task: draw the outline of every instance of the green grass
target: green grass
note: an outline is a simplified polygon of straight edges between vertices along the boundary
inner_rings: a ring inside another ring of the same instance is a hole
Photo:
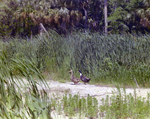
[[[134,118],[132,119],[136,118],[138,119],[149,118],[150,116],[149,114],[150,112],[149,106],[150,102],[149,98],[150,94],[147,94],[147,100],[146,98],[138,97],[136,95],[136,91],[135,89],[135,94],[133,95],[131,94],[127,95],[125,90],[124,89],[124,93],[123,95],[120,91],[120,89],[118,89],[119,94],[117,95],[113,95],[112,97],[108,97],[104,100],[103,98],[102,103],[104,104],[100,106],[101,112],[106,112],[106,118],[110,118],[110,117],[115,119],[116,118],[126,119],[127,118]]]
[[[46,36],[40,39],[38,36],[31,41],[13,39],[8,42],[2,43],[3,47],[0,49],[4,49],[9,57],[12,58],[19,56],[24,56],[28,59],[35,63],[36,68],[43,72],[47,72],[54,74],[57,80],[64,80],[68,81],[70,80],[68,71],[71,69],[73,70],[76,77],[79,77],[78,69],[82,71],[85,76],[92,78],[91,83],[101,83],[106,85],[109,84],[109,85],[118,83],[122,86],[129,86],[131,87],[136,85],[134,79],[135,78],[140,86],[141,87],[150,87],[150,66],[149,68],[150,61],[150,57],[149,59],[150,53],[149,51],[150,47],[150,39],[149,35],[130,35],[132,34],[124,35],[120,35],[116,34],[105,36],[98,33],[94,33],[86,32],[88,33],[80,32],[75,32],[71,34],[66,36],[62,36],[53,31],[49,31],[50,37]]]
[[[106,119],[125,119],[129,118],[134,119],[143,119],[150,118],[150,94],[147,94],[147,98],[141,97],[137,97],[136,94],[136,89],[134,94],[126,94],[126,90],[124,88],[124,92],[121,92],[119,88],[118,89],[118,94],[113,94],[112,96],[108,96],[108,94],[106,97],[99,101],[100,102],[103,104],[99,105],[98,104],[98,100],[94,97],[92,97],[88,95],[88,97],[81,97],[78,94],[73,96],[71,94],[67,95],[67,94],[63,96],[64,97],[60,100],[61,99],[56,96],[53,96],[52,100],[51,98],[51,105],[54,112],[55,110],[58,114],[62,115],[65,115],[71,118],[72,117],[77,118],[77,115],[79,115],[79,118],[82,118],[84,114],[84,116],[90,118],[102,118],[102,117]]]

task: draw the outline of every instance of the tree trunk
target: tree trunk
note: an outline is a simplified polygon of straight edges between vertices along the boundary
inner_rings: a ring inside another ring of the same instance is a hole
[[[104,14],[105,26],[105,34],[107,34],[108,30],[107,29],[108,25],[107,18],[107,0],[104,0]]]
[[[88,21],[87,15],[87,11],[84,6],[83,4],[83,8],[85,16],[85,22],[84,23],[85,29],[87,32],[87,19]]]
[[[47,31],[43,25],[42,23],[39,24],[40,28],[40,32],[39,30],[40,34],[41,38],[42,37],[42,33],[45,32],[47,35],[48,37],[49,35]]]

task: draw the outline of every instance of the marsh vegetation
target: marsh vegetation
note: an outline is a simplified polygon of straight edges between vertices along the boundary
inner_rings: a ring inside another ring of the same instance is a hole
[[[40,81],[48,87],[45,80],[47,74],[53,74],[55,80],[61,80],[66,81],[70,80],[68,70],[73,69],[75,76],[79,77],[78,70],[80,69],[87,76],[91,78],[91,83],[94,84],[98,83],[113,86],[118,85],[122,87],[130,86],[135,88],[136,84],[134,78],[136,79],[140,87],[149,87],[150,83],[149,51],[150,48],[149,35],[108,35],[106,36],[98,33],[82,32],[75,32],[69,35],[60,35],[53,31],[48,32],[50,37],[46,35],[41,38],[37,36],[30,41],[23,39],[18,40],[14,38],[6,42],[1,41],[0,54],[1,71],[0,74],[1,93],[0,97],[1,109],[1,118],[29,118],[27,117],[35,118],[50,118],[50,111],[56,106],[59,113],[62,109],[66,115],[72,116],[83,111],[87,117],[95,117],[96,114],[102,113],[106,113],[105,117],[108,118],[115,116],[112,118],[145,118],[149,113],[149,98],[146,100],[142,98],[130,95],[119,95],[107,98],[107,100],[102,100],[104,104],[98,107],[97,102],[94,97],[82,98],[80,99],[78,95],[74,96],[64,96],[61,102],[47,101],[49,100],[46,95],[48,93],[44,92],[42,98],[40,92],[37,88],[38,81]],[[25,93],[19,90],[20,84],[24,85],[22,78],[26,78],[29,83],[29,92]],[[66,102],[67,108],[63,107]],[[81,103],[84,99],[86,103]],[[52,107],[49,106],[51,102]],[[130,112],[126,111],[130,109]],[[16,81],[21,83],[16,83]]]

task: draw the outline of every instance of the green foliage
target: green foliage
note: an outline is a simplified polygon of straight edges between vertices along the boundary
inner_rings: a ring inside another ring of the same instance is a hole
[[[58,33],[62,33],[66,34],[68,30],[69,31],[82,28],[89,29],[92,31],[103,31],[104,23],[104,10],[103,12],[104,4],[104,0],[93,0],[81,0],[83,1],[75,0],[32,0],[33,1],[27,0],[8,0],[6,1],[1,1],[0,10],[0,35],[3,37],[16,36],[27,37],[38,34],[40,29],[39,24],[42,23],[46,29],[55,29]],[[145,33],[144,31],[150,31],[150,24],[149,20],[150,16],[149,3],[147,0],[127,0],[129,1],[123,0],[124,1],[116,0],[108,0],[108,17],[109,25],[108,27],[109,33],[119,33],[130,32],[128,33],[135,32],[140,32]],[[87,12],[87,17],[85,14]],[[85,17],[86,16],[86,20]]]
[[[43,85],[48,88],[48,87],[44,79],[39,70],[38,70],[33,62],[24,56],[22,54],[21,56],[17,55],[14,56],[13,54],[9,55],[9,52],[6,52],[6,50],[2,49],[0,51],[0,66],[1,64],[0,71],[1,69],[0,76],[0,118],[9,118],[7,119],[16,118],[43,118],[50,118],[50,105],[45,101],[48,101],[47,97],[47,93],[42,89],[41,88],[42,93],[41,94],[37,86],[37,81],[40,81],[42,85]],[[28,86],[29,90],[27,92],[26,88],[28,84]],[[36,81],[34,78],[35,76],[37,79]]]
[[[36,35],[39,33],[40,29],[40,28],[39,24],[42,23],[45,27],[45,28],[49,29],[49,28],[57,30],[60,33],[64,31],[64,32],[71,27],[78,26],[80,21],[81,21],[83,15],[82,14],[79,10],[75,8],[70,10],[67,9],[71,6],[70,5],[66,6],[66,2],[65,2],[58,0],[52,0],[48,1],[44,0],[35,0],[31,1],[27,0],[19,0],[21,1],[15,0],[9,0],[5,2],[1,2],[4,3],[0,5],[0,34],[2,37],[11,36],[32,37],[32,35]]]
[[[130,92],[130,94],[126,94],[126,89],[124,88],[123,90],[118,87],[118,90],[116,95],[115,93],[111,96],[106,96],[106,98],[104,98],[100,101],[99,99],[99,103],[102,102],[99,106],[97,98],[93,97],[89,95],[86,97],[80,97],[80,95],[74,95],[74,96],[70,94],[68,96],[67,94],[63,96],[62,100],[55,95],[52,99],[52,108],[58,112],[62,112],[58,114],[64,115],[63,114],[71,118],[71,117],[75,117],[77,118],[78,113],[80,117],[78,118],[83,118],[83,115],[85,115],[85,117],[92,118],[100,118],[113,119],[120,118],[118,119],[135,118],[141,119],[145,118],[149,118],[150,108],[150,102],[149,98],[150,94],[147,94],[147,98],[137,97],[136,90],[135,90],[133,96]]]
[[[59,112],[61,112],[63,110],[66,116],[67,114],[69,117],[73,117],[77,115],[77,113],[79,113],[81,118],[84,114],[85,115],[88,117],[92,117],[90,118],[96,117],[96,115],[98,112],[98,104],[97,99],[92,97],[88,95],[87,99],[83,97],[81,99],[80,96],[78,94],[73,96],[71,94],[67,95],[68,94],[64,95],[61,101],[59,103],[57,96],[54,96],[52,99],[52,106],[51,104],[52,109],[54,109]]]
[[[131,0],[127,1],[123,0],[125,1],[116,0],[113,0],[109,1],[110,6],[109,7],[109,8],[111,12],[108,18],[110,31],[112,33],[121,33],[128,32],[132,33],[130,32],[136,32],[133,30],[139,30],[140,32],[140,26],[141,28],[140,21],[140,16],[139,18],[136,11],[141,8],[145,6],[142,5],[144,4],[142,0]]]
[[[111,118],[109,117],[116,119],[114,118],[119,118],[123,119],[128,118],[137,118],[141,119],[144,118],[148,118],[149,116],[149,111],[150,113],[149,107],[149,103],[145,103],[145,102],[149,102],[149,98],[146,100],[145,98],[139,97],[136,96],[136,91],[134,95],[131,94],[131,93],[127,95],[126,92],[125,88],[124,91],[125,92],[121,92],[119,88],[118,89],[118,93],[119,93],[118,95],[114,95],[110,97],[109,96],[104,100],[103,98],[102,103],[103,105],[100,106],[101,113],[100,114],[106,113],[104,114],[106,114],[106,118]]]
[[[18,5],[17,4],[17,0],[12,1],[10,0],[6,0],[8,1],[3,1],[0,6],[0,37],[4,37],[4,36],[6,37],[7,35],[10,36],[13,29],[16,24],[14,20],[15,20],[15,18],[14,14],[17,9]]]

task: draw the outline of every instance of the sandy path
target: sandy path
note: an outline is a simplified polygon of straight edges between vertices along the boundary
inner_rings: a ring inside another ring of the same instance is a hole
[[[102,86],[90,85],[91,84],[84,85],[82,82],[77,85],[73,85],[73,83],[71,82],[64,83],[60,83],[56,81],[51,81],[49,82],[48,83],[49,87],[50,85],[51,93],[53,93],[58,92],[63,93],[67,92],[65,93],[71,94],[73,95],[78,94],[82,97],[87,97],[88,95],[93,96],[99,99],[99,100],[106,97],[108,95],[112,95],[112,92],[116,94],[117,94],[118,91],[117,90],[115,87],[106,87]],[[136,88],[136,90],[137,96],[141,96],[146,98],[147,97],[147,93],[150,93],[150,89],[138,88]],[[126,92],[127,95],[131,93],[133,96],[134,94],[134,89],[132,88],[128,88],[127,87]],[[123,93],[123,89],[121,88],[122,93]]]
[[[49,84],[50,90],[45,87],[45,85],[43,85],[39,80],[38,82],[39,86],[38,84],[37,86],[39,90],[44,89],[46,89],[44,90],[50,94],[50,95],[54,93],[60,93],[60,95],[69,94],[75,95],[78,94],[82,97],[87,97],[88,95],[96,97],[98,99],[99,103],[101,99],[106,97],[107,95],[111,96],[114,93],[115,94],[119,93],[118,92],[116,87],[101,86],[88,84],[86,85],[81,82],[80,81],[78,85],[73,85],[73,82],[61,83],[57,81],[49,80],[51,81],[47,81],[48,86]],[[150,87],[149,89],[141,88],[136,88],[136,91],[137,96],[139,96],[147,98],[147,93],[150,93]],[[134,95],[134,91],[135,89],[133,88],[126,88],[126,93],[127,95],[131,93],[133,95]],[[25,78],[24,81],[27,86],[28,84],[28,83]],[[120,89],[123,95],[123,91],[124,92],[122,88],[120,88]],[[16,82],[17,84],[17,79]],[[26,91],[28,90],[23,90]],[[19,83],[18,84],[19,86]]]

